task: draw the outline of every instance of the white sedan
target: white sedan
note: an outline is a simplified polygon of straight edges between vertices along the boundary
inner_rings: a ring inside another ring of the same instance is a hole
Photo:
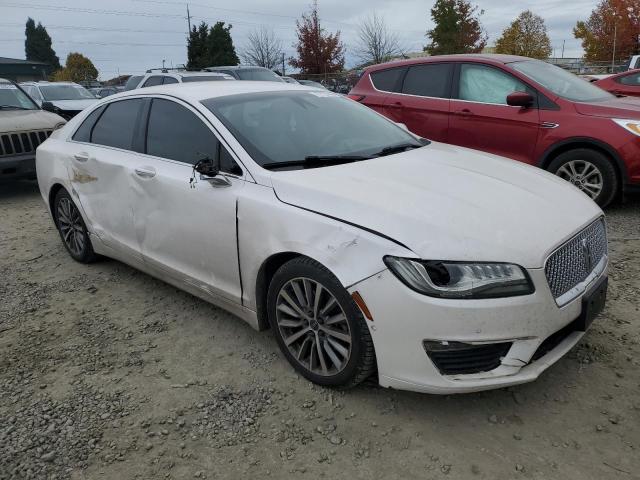
[[[40,188],[67,251],[77,261],[90,262],[100,255],[118,259],[236,314],[258,330],[271,328],[286,359],[307,379],[326,386],[353,386],[374,373],[382,386],[434,393],[466,392],[517,384],[533,380],[574,346],[603,307],[607,286],[607,242],[603,214],[596,204],[573,186],[541,170],[495,156],[420,139],[375,112],[337,94],[297,85],[262,82],[222,82],[145,88],[111,96],[79,114],[37,149],[37,171]]]

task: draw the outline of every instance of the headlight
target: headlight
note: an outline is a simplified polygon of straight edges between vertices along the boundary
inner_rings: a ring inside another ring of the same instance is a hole
[[[633,134],[640,137],[640,120],[618,119],[613,119],[614,122]]]
[[[395,275],[408,287],[420,293],[431,296],[445,298],[469,298],[473,299],[505,297],[530,294],[534,292],[534,287],[525,270],[517,265],[505,263],[491,263],[479,262],[475,263],[440,261],[427,261],[389,256],[385,256],[383,261]]]

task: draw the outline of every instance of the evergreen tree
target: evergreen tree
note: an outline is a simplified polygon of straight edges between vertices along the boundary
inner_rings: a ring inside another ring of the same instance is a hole
[[[239,61],[230,33],[232,25],[225,26],[225,22],[216,22],[215,26],[209,27],[204,21],[198,26],[193,26],[188,39],[187,50],[188,61],[187,66],[191,69],[201,69],[206,67],[228,65],[237,65]]]
[[[52,48],[52,43],[51,38],[47,32],[45,27],[39,22],[37,26],[32,18],[27,19],[25,31],[25,56],[27,60],[44,62],[50,64],[54,70],[60,69],[60,64],[59,59]]]
[[[424,49],[432,55],[471,53],[478,53],[486,46],[487,36],[480,23],[479,18],[483,11],[477,12],[477,7],[465,0],[436,0],[431,12],[431,17],[436,26],[426,34],[432,42]]]
[[[193,26],[188,40],[187,51],[187,55],[188,61],[186,66],[190,69],[201,69],[210,66],[207,61],[207,41],[209,33],[208,25],[203,21],[199,26]]]

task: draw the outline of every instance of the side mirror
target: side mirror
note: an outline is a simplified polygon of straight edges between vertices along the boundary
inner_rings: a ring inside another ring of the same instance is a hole
[[[204,158],[196,163],[194,166],[194,170],[203,176],[208,177],[214,177],[218,175],[219,171],[218,166],[214,165],[214,161],[209,158]]]
[[[515,106],[527,108],[534,104],[534,98],[530,93],[517,91],[512,93],[508,95],[506,99],[507,105],[511,106]]]
[[[42,103],[41,108],[44,110],[55,113],[57,109],[56,108],[53,104],[53,103],[47,101]]]

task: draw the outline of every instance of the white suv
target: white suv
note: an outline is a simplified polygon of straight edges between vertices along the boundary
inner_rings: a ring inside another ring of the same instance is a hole
[[[191,82],[214,81],[235,80],[232,76],[223,73],[205,72],[201,72],[179,71],[171,72],[167,70],[156,71],[148,70],[135,86],[128,86],[127,90],[146,87],[170,84]]]

